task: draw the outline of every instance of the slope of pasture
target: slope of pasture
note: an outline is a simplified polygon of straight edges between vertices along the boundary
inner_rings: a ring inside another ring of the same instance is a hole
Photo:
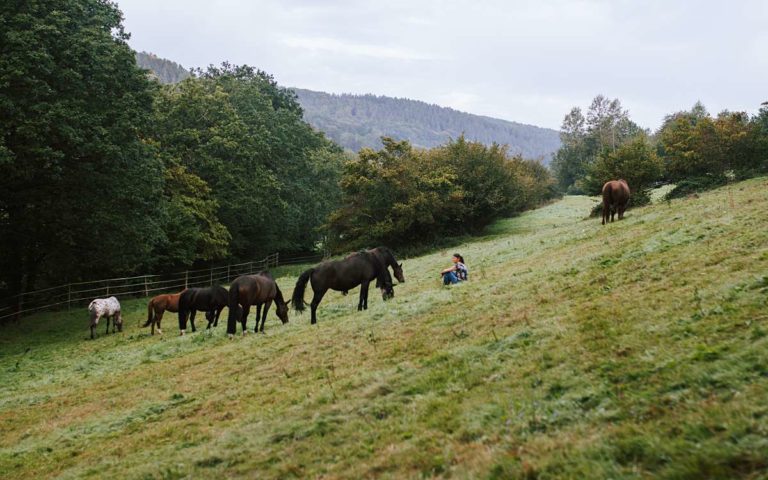
[[[457,247],[473,269],[470,283],[441,288],[437,271],[447,263],[451,250],[404,261],[407,283],[396,287],[396,299],[386,303],[372,293],[369,311],[356,312],[356,292],[329,294],[321,307],[319,325],[309,326],[307,313],[282,326],[271,314],[266,333],[226,340],[223,327],[178,338],[173,316],[165,320],[165,337],[151,337],[136,325],[145,318],[144,301],[126,302],[126,331],[88,340],[84,311],[40,315],[0,329],[0,478],[306,478],[414,477],[501,478],[766,478],[768,464],[768,179],[760,178],[701,195],[630,211],[624,221],[601,227],[597,219],[584,220],[594,200],[575,196],[494,225],[486,236]],[[294,278],[283,276],[278,282],[290,293]]]

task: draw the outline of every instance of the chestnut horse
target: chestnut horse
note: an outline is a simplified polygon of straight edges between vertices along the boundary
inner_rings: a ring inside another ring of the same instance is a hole
[[[602,191],[603,201],[602,222],[603,226],[607,222],[610,216],[610,222],[614,222],[614,215],[618,212],[618,219],[622,221],[630,196],[630,190],[626,181],[622,179],[605,182]]]
[[[227,332],[231,337],[236,331],[236,322],[238,318],[242,326],[243,335],[245,335],[247,318],[251,305],[256,305],[256,324],[253,333],[263,332],[266,318],[273,301],[276,305],[276,312],[283,324],[288,323],[288,305],[290,301],[286,302],[281,291],[272,276],[267,272],[261,272],[255,275],[243,275],[236,278],[230,285],[228,306],[229,310]],[[262,315],[262,306],[265,307]],[[260,320],[261,324],[259,329]]]
[[[178,313],[179,299],[182,292],[174,294],[163,294],[153,297],[148,304],[148,317],[146,323],[141,327],[146,327],[151,325],[151,334],[154,335],[155,326],[157,326],[158,333],[162,335],[161,326],[161,322],[165,311],[173,313]]]

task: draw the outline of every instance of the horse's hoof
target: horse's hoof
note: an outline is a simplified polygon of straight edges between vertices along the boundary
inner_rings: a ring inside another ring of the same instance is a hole
[[[157,331],[159,335],[162,335],[163,333],[159,328]]]
[[[233,334],[229,334],[227,335],[230,340],[234,339],[234,335]]]
[[[185,330],[180,330],[180,336],[184,336],[185,334]]]
[[[242,334],[243,338],[244,337],[246,336],[248,332],[247,331],[243,331]]]

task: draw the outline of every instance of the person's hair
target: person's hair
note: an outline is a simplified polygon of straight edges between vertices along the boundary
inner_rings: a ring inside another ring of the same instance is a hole
[[[457,253],[454,253],[453,256],[459,259],[461,263],[465,263],[464,259],[461,254]]]

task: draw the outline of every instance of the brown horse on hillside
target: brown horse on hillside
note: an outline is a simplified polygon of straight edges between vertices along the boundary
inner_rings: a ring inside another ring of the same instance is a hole
[[[175,294],[163,294],[153,297],[148,304],[148,315],[147,322],[141,327],[146,327],[151,325],[151,333],[154,335],[155,326],[157,326],[158,333],[162,335],[161,326],[161,321],[165,311],[176,313],[178,313],[179,299],[182,292]]]
[[[610,216],[610,222],[614,222],[614,215],[618,212],[618,219],[622,221],[630,196],[630,188],[624,179],[607,181],[602,188],[603,203],[602,220],[603,226],[607,222]]]
[[[276,312],[283,324],[288,323],[288,305],[290,301],[286,302],[281,291],[272,276],[267,272],[261,272],[255,275],[244,275],[236,278],[229,287],[229,314],[227,332],[231,337],[236,331],[236,323],[238,319],[241,323],[243,335],[245,335],[247,319],[251,305],[256,305],[256,324],[253,333],[263,332],[266,318],[273,301],[276,305]],[[262,305],[264,309],[262,314]],[[259,329],[260,320],[261,324]]]

